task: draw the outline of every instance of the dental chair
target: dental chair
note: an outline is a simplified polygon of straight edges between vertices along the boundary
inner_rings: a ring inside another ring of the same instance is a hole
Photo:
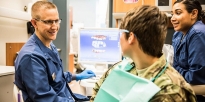
[[[23,99],[21,89],[20,91],[14,83],[13,92],[13,102],[24,102]]]

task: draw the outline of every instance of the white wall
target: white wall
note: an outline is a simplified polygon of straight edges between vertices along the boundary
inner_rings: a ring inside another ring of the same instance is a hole
[[[26,42],[29,37],[29,35],[27,33],[27,27],[26,25],[27,21],[25,20],[20,20],[6,17],[0,16],[0,48],[1,46],[0,55],[0,65],[6,65],[6,42]],[[23,6],[28,6],[28,3],[31,2],[36,1],[34,0],[0,0],[0,7],[3,7],[24,12],[23,8],[25,7]],[[0,14],[3,14],[3,11],[0,10]]]
[[[25,10],[23,9],[25,5],[26,7],[28,3],[34,1],[32,0],[0,0],[0,7],[4,7],[13,9],[21,11]]]
[[[96,5],[96,26],[99,27],[104,28],[109,27],[109,2],[108,1],[110,0],[98,0],[97,4]]]
[[[72,8],[73,6],[73,23],[84,23],[84,27],[96,27],[96,3],[99,1],[97,0],[69,0],[69,4]]]

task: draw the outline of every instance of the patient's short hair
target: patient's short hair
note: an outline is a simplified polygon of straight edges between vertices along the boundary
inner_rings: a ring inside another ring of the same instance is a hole
[[[139,42],[139,44],[144,53],[156,57],[160,57],[162,54],[162,49],[165,39],[167,32],[168,22],[168,18],[164,12],[160,11],[159,12],[159,8],[155,6],[146,5],[142,5],[133,9],[126,13],[126,16],[124,17],[120,26],[120,29],[125,29],[129,31],[129,32],[133,32],[136,36]],[[127,32],[126,37],[128,40],[129,35]]]

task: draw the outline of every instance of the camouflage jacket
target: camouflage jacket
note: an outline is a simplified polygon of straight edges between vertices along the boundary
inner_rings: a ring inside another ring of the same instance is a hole
[[[184,79],[172,66],[168,65],[168,66],[164,73],[153,82],[158,86],[162,89],[148,102],[196,102],[196,97],[191,87]],[[130,70],[128,72],[135,75],[148,79],[150,79],[154,77],[162,70],[166,63],[166,59],[165,59],[164,55],[159,58],[160,59],[150,66],[146,68],[142,71],[143,70],[137,70],[137,66],[135,66]],[[109,70],[105,72],[103,76],[101,77],[99,81],[95,83],[95,87],[93,89],[93,94],[91,98],[90,102],[93,102],[96,95],[101,86],[106,78],[115,66],[116,66],[121,62],[117,62],[119,63],[114,64]],[[133,63],[132,61],[129,62]],[[137,100],[135,101],[137,102]]]

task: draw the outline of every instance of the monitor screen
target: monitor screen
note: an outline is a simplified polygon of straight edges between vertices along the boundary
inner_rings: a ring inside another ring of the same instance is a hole
[[[161,11],[171,11],[172,7],[172,0],[155,0],[155,4],[160,10]]]
[[[119,41],[119,37],[120,37],[119,33],[119,29],[115,28],[83,28],[79,30],[79,39],[78,48],[79,46],[78,55],[78,62],[83,63],[100,63],[109,64],[113,64],[121,60],[121,51]]]

